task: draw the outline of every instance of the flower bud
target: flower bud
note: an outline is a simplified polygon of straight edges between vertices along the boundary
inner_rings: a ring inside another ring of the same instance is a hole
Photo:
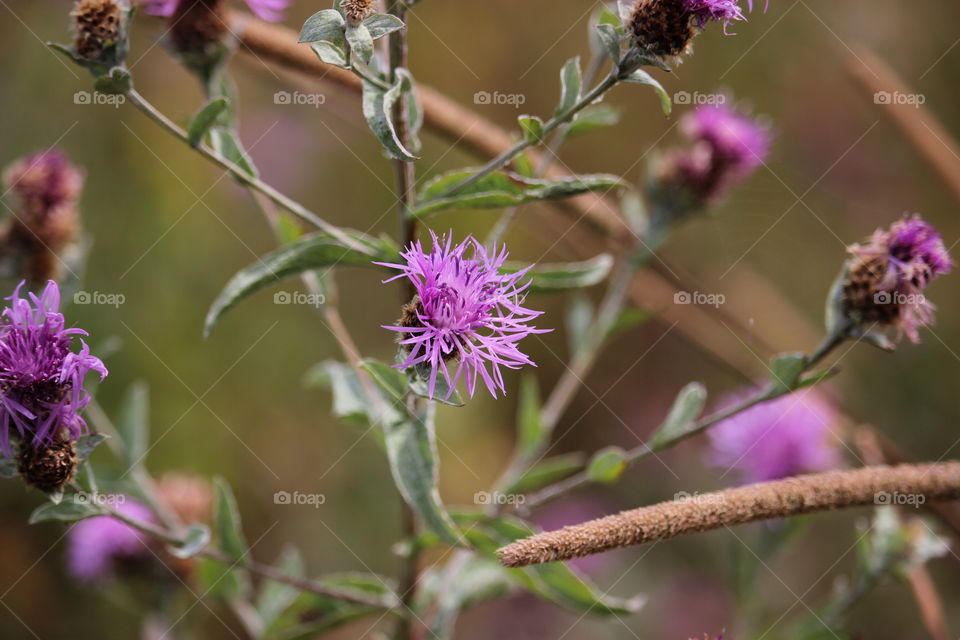
[[[77,0],[71,13],[74,33],[73,53],[79,62],[85,62],[98,67],[103,71],[122,64],[127,53],[127,27],[129,11],[129,5],[126,0]]]
[[[174,49],[180,54],[206,54],[214,52],[222,42],[228,31],[226,24],[225,3],[221,0],[180,0],[174,9],[169,21],[169,33]]]
[[[22,442],[17,459],[18,472],[26,484],[47,493],[60,489],[73,478],[78,462],[74,442],[61,435],[47,442],[34,443],[27,440]]]
[[[638,0],[627,12],[625,22],[628,26],[634,46],[643,53],[661,58],[676,59],[691,52],[691,40],[711,21],[723,21],[725,33],[730,22],[745,19],[736,0]]]
[[[340,5],[348,21],[355,23],[361,22],[374,14],[374,4],[373,0],[342,0]]]

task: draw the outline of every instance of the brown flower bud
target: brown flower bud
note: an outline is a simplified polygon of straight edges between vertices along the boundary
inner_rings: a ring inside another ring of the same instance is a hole
[[[684,5],[683,0],[639,0],[630,12],[628,24],[635,44],[641,51],[660,57],[669,56],[679,56],[689,52],[691,41],[697,32],[690,12]]]
[[[342,0],[340,5],[347,19],[352,22],[361,22],[375,13],[373,0]]]
[[[170,18],[169,26],[171,43],[179,54],[209,54],[222,42],[228,31],[225,15],[225,6],[223,0],[180,0]]]
[[[64,486],[73,478],[78,462],[75,446],[73,442],[62,436],[58,436],[52,443],[35,445],[25,440],[21,445],[17,460],[18,466],[18,471],[25,483],[47,493],[52,492]]]
[[[79,0],[71,13],[75,34],[74,47],[77,54],[84,59],[94,61],[106,61],[122,36],[121,31],[123,27],[123,8],[114,0]]]

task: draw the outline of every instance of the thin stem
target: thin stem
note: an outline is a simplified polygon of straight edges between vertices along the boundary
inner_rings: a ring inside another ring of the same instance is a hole
[[[229,172],[249,187],[259,192],[276,204],[343,243],[344,245],[366,253],[367,249],[336,226],[324,220],[299,203],[298,203],[203,144],[199,144],[194,148],[203,156],[221,168]],[[170,120],[151,103],[136,91],[131,89],[125,95],[133,105],[153,121],[185,143],[190,144],[186,132]]]

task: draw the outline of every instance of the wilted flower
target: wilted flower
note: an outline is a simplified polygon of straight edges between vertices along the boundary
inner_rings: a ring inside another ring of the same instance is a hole
[[[624,22],[628,25],[635,46],[642,52],[659,57],[673,58],[688,53],[693,37],[711,21],[723,22],[725,34],[730,23],[745,18],[737,0],[638,0],[625,10]],[[620,0],[622,6],[625,0]]]
[[[65,329],[63,314],[59,314],[60,292],[55,282],[49,281],[40,297],[30,292],[28,299],[20,297],[22,282],[8,299],[11,304],[3,311],[0,329],[0,445],[5,455],[11,454],[10,439],[12,435],[20,438],[24,446],[37,447],[56,444],[65,432],[69,440],[76,440],[86,429],[86,423],[78,413],[88,404],[90,397],[83,385],[87,373],[92,370],[100,374],[101,380],[108,374],[104,364],[89,352],[89,347],[80,339],[80,352],[72,351],[74,336],[88,335],[82,329]]]
[[[127,0],[78,0],[71,13],[75,37],[74,42],[74,52],[80,59],[93,63],[99,63],[108,68],[121,64],[126,54],[126,39],[127,17],[129,6]]]
[[[511,273],[500,273],[508,254],[505,247],[488,253],[481,243],[469,236],[459,245],[453,246],[451,236],[440,238],[432,234],[433,248],[426,253],[418,240],[401,254],[406,264],[379,264],[402,271],[385,282],[406,277],[413,285],[417,295],[405,308],[398,325],[383,327],[399,333],[405,357],[399,368],[429,369],[429,395],[434,395],[438,373],[442,373],[451,393],[463,374],[470,396],[474,393],[477,379],[481,378],[492,395],[505,391],[501,368],[516,369],[534,363],[518,349],[517,343],[526,336],[549,331],[535,328],[528,323],[543,313],[524,308],[524,292],[530,283],[520,284],[530,267]],[[457,362],[453,376],[448,365]]]
[[[8,191],[16,195],[18,201],[15,212],[3,230],[0,254],[4,254],[21,263],[16,270],[36,285],[58,277],[60,270],[60,256],[75,240],[78,234],[79,216],[77,205],[83,186],[83,173],[69,162],[66,156],[58,150],[51,149],[24,157],[9,167],[3,175]]]
[[[845,318],[861,330],[869,330],[874,323],[883,328],[894,327],[899,335],[905,335],[913,342],[919,342],[919,328],[931,324],[934,318],[934,306],[926,300],[923,291],[937,276],[948,273],[953,268],[953,262],[938,232],[918,215],[906,214],[887,229],[878,229],[866,243],[852,245],[848,249],[852,256],[847,265],[847,275],[842,284],[842,305]]]
[[[183,10],[189,9],[194,5],[209,6],[215,4],[219,4],[219,0],[143,0],[143,5],[148,14],[166,17],[173,16],[179,6]],[[264,20],[276,22],[284,20],[284,11],[290,6],[290,0],[246,0],[246,4],[255,15]]]
[[[159,478],[156,488],[157,499],[177,515],[183,523],[205,523],[211,521],[214,498],[210,482],[198,476],[181,473],[167,473]]]
[[[342,0],[340,4],[347,19],[353,22],[361,22],[375,13],[374,0]]]
[[[771,132],[754,118],[739,112],[725,104],[705,105],[684,116],[680,123],[680,129],[691,142],[690,148],[674,150],[658,160],[654,165],[651,189],[651,196],[661,217],[676,218],[719,200],[733,187],[745,180],[766,160],[771,144]]]
[[[83,581],[94,581],[103,580],[110,577],[115,569],[124,562],[151,557],[147,536],[129,525],[109,516],[98,516],[78,522],[72,526],[67,535],[67,565],[70,573],[77,579]],[[153,515],[147,507],[125,496],[103,496],[115,502],[114,509],[126,517],[139,521],[149,523],[153,522]]]
[[[754,406],[717,424],[708,432],[711,446],[708,458],[711,464],[730,469],[737,469],[745,482],[760,482],[792,476],[802,473],[822,471],[838,467],[841,460],[837,449],[838,441],[832,430],[838,419],[836,412],[814,389],[806,389]],[[729,398],[724,406],[734,406],[743,400],[745,395]]]

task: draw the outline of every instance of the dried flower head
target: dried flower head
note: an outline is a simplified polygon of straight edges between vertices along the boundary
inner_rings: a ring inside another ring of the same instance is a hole
[[[87,373],[92,370],[100,374],[101,380],[108,374],[104,364],[89,353],[89,347],[80,339],[80,352],[72,351],[74,336],[87,335],[82,329],[65,329],[63,316],[59,312],[60,292],[55,282],[50,281],[40,296],[30,293],[28,298],[20,297],[22,282],[8,299],[11,304],[3,311],[0,329],[0,447],[7,456],[11,454],[10,435],[18,436],[24,444],[38,448],[42,445],[55,445],[65,432],[69,440],[76,440],[86,429],[86,423],[78,413],[88,404],[90,397],[83,385]]]
[[[352,22],[361,22],[375,13],[375,9],[373,0],[342,0],[340,4],[347,19]]]
[[[919,342],[919,328],[933,323],[935,306],[926,300],[923,291],[938,276],[948,273],[953,268],[953,262],[938,232],[918,215],[906,214],[887,229],[879,229],[863,244],[852,245],[848,249],[852,256],[847,265],[847,275],[842,284],[842,304],[845,317],[863,331],[875,324],[882,328],[895,328],[898,338],[905,334],[912,342]]]
[[[115,0],[78,0],[71,13],[75,37],[74,50],[82,59],[99,62],[114,62],[113,58],[115,50],[124,37],[123,33],[126,7]]]
[[[77,522],[68,532],[67,565],[70,573],[78,580],[89,582],[107,580],[123,562],[147,559],[153,556],[147,537],[129,525],[109,516],[98,516]],[[103,496],[112,502],[116,511],[130,518],[147,523],[153,522],[152,513],[147,507],[125,496]]]
[[[273,22],[283,21],[285,12],[291,3],[290,0],[246,0],[246,4],[255,15],[261,19]],[[183,12],[196,4],[204,4],[206,0],[143,0],[142,5],[148,14],[166,17],[172,17],[179,7]]]
[[[177,515],[180,520],[185,523],[206,523],[211,521],[214,498],[210,482],[198,476],[180,473],[167,473],[159,478],[156,489],[158,500]]]
[[[523,307],[527,283],[520,284],[530,267],[511,273],[500,273],[508,254],[505,247],[488,253],[481,243],[470,236],[454,247],[450,235],[440,238],[432,234],[432,251],[426,252],[418,241],[401,253],[406,264],[379,264],[400,270],[400,274],[384,282],[407,277],[415,289],[416,297],[404,310],[404,314],[397,326],[383,327],[398,332],[405,357],[399,368],[429,369],[429,394],[433,397],[438,374],[442,373],[451,393],[461,377],[465,378],[470,396],[474,394],[477,378],[481,379],[493,396],[505,391],[501,368],[517,369],[525,365],[536,365],[516,346],[519,341],[528,335],[550,331],[535,328],[528,323],[543,313]],[[451,376],[450,365],[454,361],[456,370]]]
[[[52,149],[30,155],[16,162],[5,171],[4,180],[8,191],[16,195],[17,201],[15,212],[2,232],[2,252],[19,260],[23,265],[18,269],[31,283],[40,284],[57,277],[60,271],[59,255],[75,241],[79,231],[79,213],[77,204],[83,185],[83,173],[69,162],[63,153]]]
[[[716,202],[724,197],[733,187],[747,179],[767,159],[772,139],[769,129],[754,118],[723,104],[705,105],[684,116],[680,123],[681,132],[692,142],[689,148],[672,151],[659,160],[654,169],[652,195],[662,216],[675,217]]]
[[[839,418],[832,406],[814,389],[805,389],[772,401],[759,404],[715,425],[709,432],[710,446],[708,459],[711,464],[726,470],[736,469],[745,483],[759,482],[783,478],[803,473],[824,471],[838,467],[841,461],[838,449],[839,440],[833,432]],[[742,394],[727,399],[723,406],[734,406],[745,398]]]
[[[695,35],[711,21],[723,22],[725,34],[731,22],[745,19],[737,0],[639,0],[628,10],[625,22],[628,24],[634,45],[642,52],[659,57],[675,58],[690,52],[690,44]]]
[[[35,443],[29,442],[22,443],[17,458],[18,473],[26,484],[48,493],[58,490],[67,484],[74,476],[78,460],[74,442],[60,434],[53,438],[48,442]]]

